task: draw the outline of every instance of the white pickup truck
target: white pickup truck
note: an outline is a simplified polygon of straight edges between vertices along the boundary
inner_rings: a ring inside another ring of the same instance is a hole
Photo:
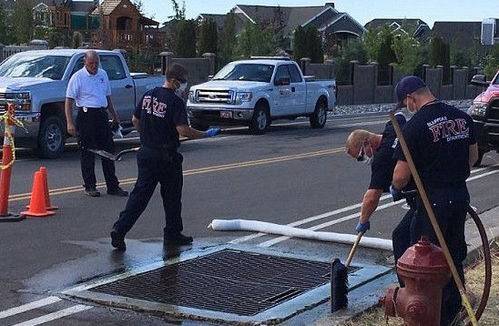
[[[204,131],[211,125],[248,125],[251,131],[255,133],[264,133],[273,119],[293,119],[300,116],[309,117],[311,128],[323,128],[327,119],[327,111],[333,109],[336,101],[336,85],[334,80],[312,80],[305,78],[296,62],[288,60],[267,58],[237,61],[229,63],[224,67],[208,82],[190,87],[187,108],[191,126]]]
[[[46,50],[28,51],[15,54],[3,61],[0,65],[0,115],[5,112],[7,103],[17,103],[16,117],[24,123],[27,132],[17,127],[15,138],[16,146],[29,147],[36,149],[40,157],[49,158],[56,158],[62,153],[67,136],[64,109],[65,94],[68,82],[72,74],[83,67],[83,57],[86,50],[68,49],[59,49],[55,50]],[[125,60],[120,52],[114,51],[96,50],[100,58],[100,67],[107,72],[112,90],[112,101],[126,132],[132,129],[131,118],[136,104],[147,90],[163,84],[164,76],[149,76],[143,73],[130,73]]]

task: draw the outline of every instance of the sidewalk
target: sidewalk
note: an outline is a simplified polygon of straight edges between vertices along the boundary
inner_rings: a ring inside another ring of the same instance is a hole
[[[364,286],[349,294],[349,305],[347,310],[338,312],[334,314],[329,313],[329,302],[322,305],[316,308],[316,315],[322,312],[322,317],[313,320],[313,314],[310,314],[311,319],[308,325],[319,326],[328,326],[339,325],[343,322],[359,314],[377,304],[380,296],[385,292],[387,285],[397,281],[394,272],[389,279],[382,278],[375,281],[377,285],[372,287]],[[473,262],[476,258],[480,257],[482,245],[480,236],[474,222],[469,218],[466,223],[466,237],[468,245],[468,255],[466,260],[466,264]],[[499,239],[499,206],[487,211],[483,212],[479,215],[488,236],[489,242],[495,240]],[[364,292],[359,295],[358,291]],[[359,296],[363,300],[358,300]]]

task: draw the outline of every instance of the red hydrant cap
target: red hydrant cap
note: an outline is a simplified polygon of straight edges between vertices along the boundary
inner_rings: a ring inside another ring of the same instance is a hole
[[[448,273],[449,269],[445,256],[441,248],[431,243],[424,235],[418,242],[418,243],[407,249],[401,258],[397,261],[397,267],[406,270],[420,271],[441,272]]]

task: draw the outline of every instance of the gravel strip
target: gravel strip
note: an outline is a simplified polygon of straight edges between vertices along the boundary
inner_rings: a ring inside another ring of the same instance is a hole
[[[390,111],[394,107],[394,103],[386,103],[382,104],[373,104],[351,105],[337,105],[331,114],[332,116],[355,115],[369,114],[380,113],[384,113]],[[472,99],[467,99],[463,100],[448,100],[444,102],[457,107],[464,110],[468,108],[472,104]]]

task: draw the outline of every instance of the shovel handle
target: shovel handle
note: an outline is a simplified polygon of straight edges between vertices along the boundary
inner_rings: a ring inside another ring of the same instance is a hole
[[[354,254],[361,239],[365,232],[359,232],[355,241],[351,249],[345,264],[345,267],[349,267]]]

